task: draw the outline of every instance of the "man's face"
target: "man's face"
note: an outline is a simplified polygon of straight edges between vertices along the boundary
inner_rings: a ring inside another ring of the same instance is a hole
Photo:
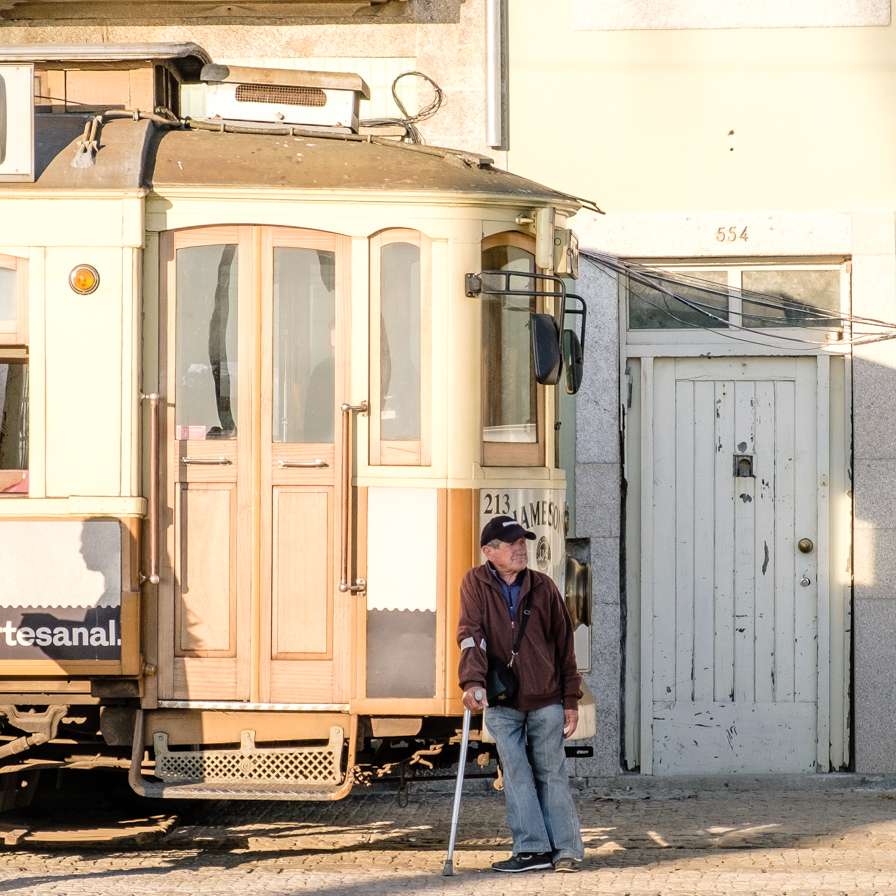
[[[517,573],[526,568],[528,561],[526,542],[524,536],[510,543],[502,542],[496,547],[489,545],[483,546],[483,553],[500,574]]]

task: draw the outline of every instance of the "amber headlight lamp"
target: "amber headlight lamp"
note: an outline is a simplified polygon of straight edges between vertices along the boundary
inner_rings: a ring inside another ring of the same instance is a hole
[[[73,268],[69,276],[69,284],[72,290],[80,295],[88,295],[96,291],[99,285],[100,279],[99,275],[96,269],[90,265],[82,264]]]

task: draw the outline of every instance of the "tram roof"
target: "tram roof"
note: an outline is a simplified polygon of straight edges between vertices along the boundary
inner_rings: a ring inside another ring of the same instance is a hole
[[[72,164],[88,115],[36,115],[36,182],[32,185],[15,184],[15,188],[30,187],[42,190],[120,190],[196,186],[340,191],[344,190],[422,193],[453,193],[487,196],[513,196],[525,201],[537,201],[578,208],[584,201],[492,166],[489,160],[478,155],[424,146],[415,146],[379,139],[360,139],[355,136],[278,136],[270,134],[218,133],[200,130],[158,128],[150,121],[116,120],[103,124],[94,165],[74,168]]]

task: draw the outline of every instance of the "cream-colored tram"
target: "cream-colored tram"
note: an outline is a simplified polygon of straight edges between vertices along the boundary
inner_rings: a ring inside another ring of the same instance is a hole
[[[213,64],[196,45],[13,48],[0,51],[0,703],[4,770],[107,763],[128,770],[133,789],[150,796],[335,799],[384,770],[448,759],[461,710],[454,634],[460,578],[479,558],[477,535],[483,517],[508,512],[539,532],[531,562],[563,577],[566,478],[559,462],[560,395],[575,389],[581,368],[582,305],[564,294],[575,262],[575,243],[566,223],[579,201],[494,168],[485,158],[358,133],[358,107],[368,88],[354,75],[227,68]],[[205,117],[187,121],[181,103],[205,103]]]

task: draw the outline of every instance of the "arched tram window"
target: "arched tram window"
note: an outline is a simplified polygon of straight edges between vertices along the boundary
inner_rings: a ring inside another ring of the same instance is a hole
[[[0,254],[0,495],[28,495],[29,444],[29,398],[27,350],[25,260]]]
[[[335,422],[334,417],[336,325],[336,253],[312,248],[283,246],[273,248],[274,282],[273,410],[272,429],[273,441],[283,443],[334,443]]]
[[[177,250],[176,405],[176,437],[183,440],[232,439],[236,437],[238,364],[238,320],[237,303],[238,259],[237,246],[232,243],[183,247]]]
[[[370,464],[375,465],[428,465],[430,461],[429,431],[430,427],[431,363],[430,337],[431,323],[430,287],[431,279],[431,254],[429,241],[415,230],[390,230],[375,236],[371,242],[371,406],[374,410],[371,417]]]
[[[517,296],[492,296],[482,293],[482,451],[484,466],[541,466],[544,462],[543,407],[543,389],[536,383],[532,367],[529,328],[530,314],[538,310],[536,299]],[[535,272],[533,239],[521,234],[507,233],[490,237],[483,242],[482,270],[511,270],[525,272]]]

